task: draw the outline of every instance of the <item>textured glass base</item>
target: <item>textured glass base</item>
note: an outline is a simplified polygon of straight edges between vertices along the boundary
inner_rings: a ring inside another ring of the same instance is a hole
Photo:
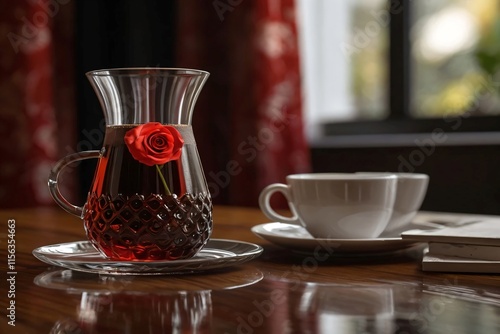
[[[141,195],[127,196],[120,195],[113,198],[107,195],[90,194],[84,211],[84,223],[88,238],[97,249],[106,257],[113,260],[133,261],[158,260],[174,260],[191,258],[207,243],[212,231],[212,205],[210,197],[203,194],[194,195],[187,193],[182,196],[152,194],[147,197]]]

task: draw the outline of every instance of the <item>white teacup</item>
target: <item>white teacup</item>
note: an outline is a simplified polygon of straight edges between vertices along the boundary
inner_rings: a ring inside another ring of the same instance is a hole
[[[359,239],[376,238],[384,231],[392,214],[396,193],[397,179],[396,175],[367,175],[351,173],[313,173],[311,174],[297,174],[286,176],[287,184],[272,184],[263,189],[259,198],[259,205],[264,214],[273,221],[302,225],[313,237],[320,238],[347,239]],[[274,192],[280,192],[286,197],[293,217],[286,217],[277,213],[271,208],[270,199]]]
[[[382,234],[386,235],[391,235],[409,225],[419,210],[425,197],[427,191],[429,180],[429,176],[425,174],[415,173],[395,173],[363,172],[359,172],[359,174],[366,175],[396,175],[398,179],[397,183],[396,200],[395,200],[393,213],[385,230]]]

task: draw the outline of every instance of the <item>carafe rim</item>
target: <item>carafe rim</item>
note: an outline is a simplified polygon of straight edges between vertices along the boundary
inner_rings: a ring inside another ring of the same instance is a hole
[[[207,76],[211,74],[206,71],[197,69],[187,68],[165,67],[119,67],[117,68],[106,68],[94,70],[89,71],[84,74],[87,76],[111,76],[115,75],[130,76],[153,75],[161,76],[167,74],[173,75],[178,74],[186,74],[196,76]]]

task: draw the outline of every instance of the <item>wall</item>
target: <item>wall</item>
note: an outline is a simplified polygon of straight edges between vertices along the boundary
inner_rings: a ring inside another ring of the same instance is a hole
[[[462,146],[447,146],[435,147],[431,154],[426,154],[425,149],[419,149],[414,146],[400,147],[312,148],[312,155],[313,167],[315,172],[344,172],[367,171],[409,171],[430,174],[430,182],[427,195],[422,206],[422,210],[453,212],[491,214],[500,214],[500,145],[474,146],[460,145]]]

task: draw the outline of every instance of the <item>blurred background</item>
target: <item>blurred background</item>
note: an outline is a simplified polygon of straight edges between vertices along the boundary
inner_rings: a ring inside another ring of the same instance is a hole
[[[186,67],[208,70],[211,75],[196,105],[193,124],[199,151],[214,200],[216,204],[256,206],[259,191],[269,183],[283,182],[287,174],[312,171],[349,172],[361,170],[428,173],[431,179],[423,210],[500,214],[500,77],[500,5],[498,0],[253,0],[143,0],[22,0],[14,3],[0,0],[0,32],[2,49],[0,63],[0,207],[53,205],[46,183],[49,170],[58,159],[72,152],[101,148],[103,136],[103,115],[95,95],[85,77],[86,71],[115,67]],[[94,172],[95,163],[81,163],[62,175],[63,193],[74,202],[83,203]],[[235,172],[227,166],[235,160],[242,167]]]

